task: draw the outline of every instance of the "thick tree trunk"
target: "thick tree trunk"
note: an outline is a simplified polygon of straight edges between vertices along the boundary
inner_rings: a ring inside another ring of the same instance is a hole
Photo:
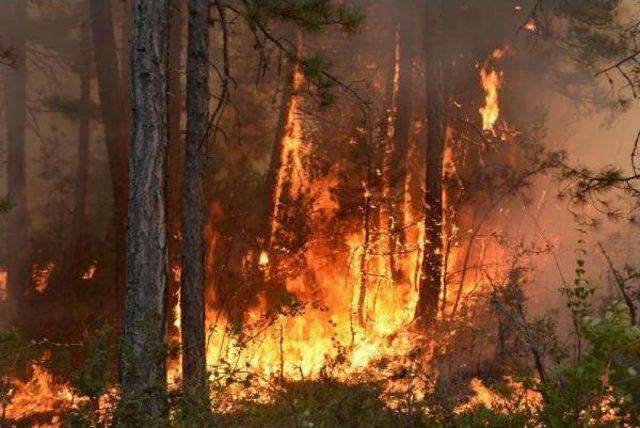
[[[7,215],[7,291],[10,302],[10,307],[17,311],[29,287],[30,281],[29,256],[30,252],[28,222],[25,125],[26,117],[26,42],[25,31],[27,2],[20,0],[12,0],[5,5],[10,9],[10,18],[4,24],[7,31],[7,43],[11,45],[13,63],[12,67],[3,67],[3,76],[5,113],[8,147],[7,178],[7,195],[12,207]]]
[[[131,135],[130,128],[130,117],[126,87],[122,81],[115,43],[111,2],[106,0],[90,0],[92,31],[101,110],[107,147],[114,204],[115,286],[114,294],[116,307],[122,303],[125,284],[125,257],[127,207],[128,193],[128,163],[129,143]]]
[[[416,309],[415,316],[424,326],[429,327],[435,323],[442,280],[443,235],[443,191],[442,186],[443,158],[445,146],[446,112],[446,102],[444,78],[443,41],[443,0],[425,1],[425,51],[427,114],[426,167],[424,252],[419,285],[419,298]]]
[[[74,273],[78,267],[78,263],[84,260],[85,256],[86,242],[87,194],[88,187],[89,165],[90,124],[91,98],[91,50],[87,42],[82,48],[81,61],[79,65],[80,77],[80,90],[78,140],[76,173],[74,195],[73,222],[73,232],[74,236],[72,240],[73,250],[73,258],[76,262],[72,264]]]
[[[168,18],[169,0],[135,0],[131,63],[133,121],[130,169],[130,195],[128,213],[125,313],[121,352],[121,385],[124,413],[123,422],[128,426],[165,426],[168,422],[166,363],[166,306],[167,266],[166,217],[166,164],[168,141],[167,106]]]
[[[204,177],[208,128],[208,84],[209,52],[208,0],[189,0],[189,18],[187,62],[187,127],[182,228],[183,230],[181,306],[182,325],[183,371],[183,389],[188,400],[199,400],[208,397],[207,390],[204,306],[204,242],[203,238],[205,205],[204,184]]]
[[[185,0],[172,0],[170,14],[169,69],[169,84],[168,109],[169,133],[168,168],[170,172],[168,176],[168,224],[169,280],[168,290],[169,296],[169,308],[168,325],[170,338],[176,338],[180,335],[175,322],[179,316],[176,310],[179,296],[181,273],[181,205],[183,167],[184,163],[184,147],[181,120],[183,106],[181,82],[181,58],[183,45],[182,41],[183,25],[185,15],[184,10]]]

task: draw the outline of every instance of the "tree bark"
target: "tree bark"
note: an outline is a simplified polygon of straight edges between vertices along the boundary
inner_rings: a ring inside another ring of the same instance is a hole
[[[110,0],[121,4],[122,10],[122,14],[121,33],[122,37],[121,41],[119,61],[120,66],[121,80],[123,83],[125,96],[126,96],[130,83],[130,68],[129,64],[130,60],[131,50],[132,20],[132,2],[127,0]]]
[[[285,79],[285,85],[282,92],[274,142],[271,153],[269,169],[267,173],[265,185],[265,197],[263,218],[264,222],[263,227],[263,249],[269,252],[271,251],[272,229],[273,216],[276,211],[278,178],[282,167],[282,158],[284,150],[284,145],[289,129],[289,120],[293,106],[294,94],[297,90],[296,85],[296,74],[299,68],[293,60],[287,59],[284,66]],[[294,35],[297,49],[300,49],[302,36],[299,29],[289,29],[288,35]]]
[[[3,67],[3,76],[6,128],[8,144],[7,183],[7,195],[12,207],[7,215],[7,290],[10,307],[17,312],[20,304],[29,288],[30,282],[29,256],[30,252],[28,213],[25,132],[26,116],[26,40],[25,31],[27,2],[20,0],[12,0],[6,4],[10,11],[10,19],[4,24],[7,31],[7,42],[11,45],[13,65],[9,67]]]
[[[425,212],[424,256],[422,261],[419,288],[419,297],[416,308],[415,317],[426,327],[431,327],[435,323],[442,280],[443,235],[443,191],[442,187],[443,159],[445,144],[446,114],[446,102],[444,78],[443,41],[443,0],[425,1],[424,14],[425,51],[427,114]]]
[[[183,180],[184,153],[185,149],[181,126],[181,119],[183,106],[181,80],[181,58],[183,46],[182,40],[185,0],[172,0],[170,14],[169,67],[169,88],[168,109],[169,133],[168,166],[170,173],[168,177],[168,223],[169,283],[168,287],[169,309],[168,325],[170,338],[178,338],[180,334],[175,324],[179,315],[176,310],[181,282],[181,274],[180,270],[181,262],[181,200]]]
[[[73,254],[75,261],[73,271],[77,274],[78,263],[85,259],[86,239],[87,197],[89,169],[90,118],[91,104],[91,51],[89,43],[85,43],[81,46],[83,50],[80,56],[80,63],[78,68],[80,73],[80,103],[78,134],[77,161],[74,195],[73,222],[73,234],[72,245],[74,245]]]
[[[209,52],[208,0],[189,0],[189,17],[187,63],[187,126],[182,226],[183,232],[181,301],[183,365],[183,388],[186,398],[196,402],[208,396],[207,389],[204,306],[204,242],[203,238],[205,205],[204,178],[208,129],[208,84]]]
[[[135,0],[131,57],[132,121],[132,142],[130,158],[130,193],[128,214],[125,313],[120,362],[123,408],[129,412],[122,416],[126,426],[168,426],[166,355],[166,295],[167,277],[166,206],[166,165],[168,141],[167,102],[168,20],[169,0]]]
[[[90,0],[91,18],[96,69],[103,123],[107,148],[114,205],[114,218],[115,276],[114,291],[116,308],[122,303],[125,286],[125,256],[128,189],[128,156],[131,133],[130,126],[130,117],[126,87],[122,81],[115,42],[111,2],[104,0]]]
[[[292,61],[288,60],[285,66],[286,82],[282,92],[279,113],[274,142],[271,153],[269,169],[267,173],[265,185],[265,201],[264,205],[265,209],[263,217],[264,221],[263,244],[265,250],[270,251],[271,231],[273,217],[275,211],[276,199],[276,190],[279,172],[282,166],[282,156],[284,148],[284,141],[288,131],[287,126],[293,101],[295,65]]]
[[[395,117],[391,166],[393,177],[392,181],[395,189],[399,189],[399,198],[390,211],[395,219],[393,232],[394,238],[393,243],[390,249],[392,253],[398,252],[395,243],[396,242],[403,246],[406,242],[404,218],[404,211],[406,204],[405,183],[407,179],[407,156],[410,136],[412,112],[413,62],[413,45],[414,31],[413,26],[414,8],[411,2],[400,10],[400,16],[398,21],[399,33],[399,73],[397,103],[397,112]],[[393,275],[398,280],[402,277],[401,266],[397,261],[393,264],[394,268]],[[392,258],[400,258],[393,254],[392,254]]]

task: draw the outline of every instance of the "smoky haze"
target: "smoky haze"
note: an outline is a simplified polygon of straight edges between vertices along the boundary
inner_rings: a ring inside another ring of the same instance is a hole
[[[638,1],[623,0],[595,31],[597,40],[608,47],[585,56],[592,42],[566,12],[541,23],[535,20],[537,0],[446,0],[439,58],[431,54],[429,20],[423,1],[353,0],[346,3],[362,10],[365,18],[355,31],[335,25],[297,25],[279,18],[270,23],[274,37],[256,36],[239,15],[225,25],[211,17],[209,112],[221,111],[210,124],[204,178],[206,205],[203,230],[208,364],[243,363],[274,379],[322,378],[328,355],[338,361],[345,349],[352,351],[340,380],[359,375],[378,360],[414,350],[424,278],[424,260],[434,252],[440,271],[432,310],[451,357],[426,364],[461,378],[497,371],[497,329],[504,324],[495,291],[515,286],[527,318],[552,317],[564,342],[574,341],[571,312],[567,311],[566,290],[578,277],[595,288],[593,304],[599,311],[612,299],[622,298],[611,269],[639,263],[634,199],[622,190],[602,196],[617,215],[605,212],[601,201],[577,203],[568,193],[576,179],[562,174],[568,168],[600,169],[611,165],[631,174],[631,154],[640,126],[633,87],[617,70],[596,74],[627,54],[615,29],[627,27],[640,12]],[[115,54],[111,77],[123,87],[104,88],[104,34],[96,36],[95,0],[8,0],[0,2],[0,74],[0,196],[7,197],[0,215],[0,327],[18,326],[27,338],[73,343],[103,323],[114,326],[110,340],[117,343],[123,318],[127,180],[130,141],[131,1],[102,0],[111,7]],[[168,95],[169,146],[167,176],[167,331],[171,345],[181,341],[182,223],[187,101],[187,7],[172,8]],[[429,95],[436,84],[428,78],[438,59],[444,64],[445,121],[440,193],[440,247],[428,239],[430,140]],[[171,354],[167,364],[169,383],[180,384],[182,358]],[[439,351],[436,340],[423,348]]]

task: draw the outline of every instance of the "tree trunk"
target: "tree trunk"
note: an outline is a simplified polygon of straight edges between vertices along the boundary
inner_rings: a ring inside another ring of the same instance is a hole
[[[116,307],[122,303],[125,284],[125,257],[127,207],[128,193],[128,162],[129,142],[131,138],[129,105],[125,87],[122,81],[118,60],[114,34],[111,2],[103,0],[90,0],[91,18],[96,68],[102,116],[107,147],[114,206],[115,285],[114,295]]]
[[[295,65],[292,61],[288,60],[285,66],[286,82],[282,92],[279,113],[274,142],[272,149],[269,168],[266,179],[265,188],[265,201],[264,205],[265,209],[263,218],[265,223],[263,237],[264,241],[263,245],[265,250],[269,251],[272,232],[272,218],[275,211],[276,200],[277,194],[276,190],[279,172],[282,166],[282,158],[284,147],[284,140],[288,131],[287,127],[293,100],[295,72]]]
[[[443,159],[445,144],[446,114],[446,102],[444,78],[443,41],[443,0],[425,1],[425,15],[424,19],[425,29],[425,51],[427,114],[425,213],[424,257],[422,262],[419,286],[419,296],[415,316],[425,327],[432,327],[436,320],[439,296],[442,282],[443,232],[443,192],[442,185]]]
[[[87,191],[88,187],[89,165],[90,126],[91,96],[91,50],[88,42],[82,45],[81,61],[79,65],[80,79],[80,102],[77,157],[77,162],[74,195],[73,222],[73,230],[74,236],[72,240],[73,250],[73,258],[77,261],[71,265],[75,275],[80,263],[84,261],[86,245]]]
[[[397,110],[394,127],[392,165],[394,189],[399,189],[399,198],[392,211],[395,221],[395,236],[400,244],[404,245],[406,241],[405,236],[404,211],[406,203],[405,184],[407,177],[407,155],[411,130],[413,73],[413,40],[414,36],[413,25],[414,12],[413,4],[408,4],[400,10],[399,25],[399,73],[397,103]],[[401,275],[400,264],[396,262],[396,269],[393,273],[397,280]]]
[[[168,426],[167,380],[166,375],[166,297],[167,275],[166,208],[166,165],[168,141],[167,106],[168,21],[169,0],[135,0],[131,63],[133,121],[130,169],[130,194],[128,212],[125,313],[121,352],[121,385],[124,413],[123,422],[128,426]]]
[[[205,205],[204,178],[208,129],[208,86],[209,52],[208,0],[189,0],[189,18],[187,62],[187,127],[182,228],[183,233],[181,305],[183,361],[183,389],[187,398],[192,401],[208,397],[207,387],[205,340],[204,299],[204,242],[203,238]]]
[[[184,162],[184,146],[181,125],[181,119],[183,107],[181,81],[181,57],[183,45],[182,40],[185,0],[172,0],[170,14],[169,67],[169,85],[168,108],[169,133],[168,166],[170,173],[168,177],[168,223],[169,281],[168,289],[169,307],[168,325],[170,338],[179,338],[180,334],[175,322],[180,315],[176,312],[180,287],[181,269],[181,202],[182,178]]]
[[[121,4],[122,10],[121,34],[122,36],[120,50],[121,48],[119,59],[121,78],[123,84],[125,96],[127,95],[130,83],[130,64],[131,46],[132,24],[132,1],[123,0],[110,0]]]
[[[282,252],[277,250],[274,244],[279,236],[275,225],[280,226],[281,217],[280,206],[283,196],[286,192],[288,179],[283,179],[287,175],[287,139],[291,137],[293,133],[296,97],[302,81],[300,66],[291,59],[287,59],[284,65],[285,83],[281,96],[279,112],[274,141],[272,148],[270,162],[265,182],[265,199],[263,203],[264,210],[260,220],[259,241],[260,249],[268,254],[268,263],[264,264],[261,253],[256,257],[255,268],[259,294],[263,292],[266,298],[268,310],[272,309],[281,302],[281,296],[287,292],[282,276],[281,261]],[[297,51],[300,49],[302,36],[300,30],[291,28],[286,32],[294,37]]]
[[[298,89],[296,86],[296,75],[299,71],[299,67],[293,60],[287,59],[284,67],[285,79],[285,85],[282,92],[279,112],[274,141],[271,154],[269,169],[267,173],[265,185],[265,197],[263,218],[264,222],[263,229],[263,249],[270,252],[271,248],[273,216],[276,211],[278,178],[282,167],[282,160],[284,149],[285,140],[289,131],[290,133],[289,125],[294,99],[294,94]],[[287,31],[290,34],[295,34],[296,46],[299,51],[301,42],[301,34],[299,29]]]
[[[7,215],[7,290],[10,307],[19,312],[19,305],[29,287],[30,281],[29,255],[30,251],[28,220],[25,125],[26,119],[26,42],[25,31],[27,2],[20,0],[7,2],[11,18],[4,23],[7,33],[7,43],[11,45],[13,65],[9,67],[3,67],[3,75],[5,112],[8,147],[7,178],[7,195],[12,207]]]

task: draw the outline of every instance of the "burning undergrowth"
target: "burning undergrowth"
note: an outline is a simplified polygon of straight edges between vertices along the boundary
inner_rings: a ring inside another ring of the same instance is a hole
[[[201,398],[229,426],[288,424],[298,426],[340,426],[360,412],[364,424],[387,426],[443,424],[516,425],[534,420],[545,423],[562,413],[561,420],[613,420],[629,406],[627,378],[619,379],[602,363],[604,354],[632,378],[637,374],[631,355],[637,348],[637,332],[614,307],[609,318],[593,320],[582,258],[577,267],[576,291],[562,278],[578,340],[591,345],[572,352],[586,355],[581,373],[571,371],[554,318],[529,314],[528,292],[537,286],[536,263],[543,257],[555,257],[556,236],[547,239],[537,222],[548,193],[538,191],[538,178],[563,165],[565,154],[545,150],[545,122],[520,113],[513,100],[523,92],[510,64],[519,54],[514,48],[491,41],[467,56],[462,48],[440,53],[448,81],[438,106],[429,103],[435,83],[427,80],[435,54],[423,63],[414,59],[415,47],[406,48],[405,22],[398,22],[385,54],[365,53],[352,60],[362,64],[352,75],[374,94],[375,103],[321,99],[319,112],[312,59],[296,63],[294,55],[282,55],[272,101],[278,108],[266,109],[264,92],[241,89],[235,96],[244,109],[227,109],[216,126],[228,130],[217,143],[206,184],[205,272],[206,282],[206,362],[211,395]],[[37,255],[31,261],[24,295],[11,295],[6,270],[0,269],[0,304],[3,309],[21,301],[46,326],[25,324],[26,337],[50,337],[18,345],[12,332],[1,338],[0,395],[2,422],[59,425],[72,421],[98,425],[111,423],[128,409],[118,401],[115,360],[118,334],[97,329],[96,318],[118,320],[118,290],[113,291],[109,279],[118,275],[117,261],[88,245],[77,259],[62,256],[58,248],[39,244]],[[166,358],[172,418],[179,420],[186,407],[182,367],[180,283],[182,278],[179,250],[169,249],[169,344],[159,355]],[[579,407],[556,386],[579,384],[585,371],[590,386],[601,386],[608,393]],[[296,49],[304,52],[317,41],[313,35],[296,33]],[[427,111],[443,110],[441,134],[435,135]],[[440,137],[441,159],[424,148]],[[57,321],[72,318],[76,325],[57,330]],[[179,248],[182,237],[178,226],[169,238]],[[262,144],[271,137],[270,122],[277,123],[274,141]],[[614,348],[605,336],[616,337]]]

